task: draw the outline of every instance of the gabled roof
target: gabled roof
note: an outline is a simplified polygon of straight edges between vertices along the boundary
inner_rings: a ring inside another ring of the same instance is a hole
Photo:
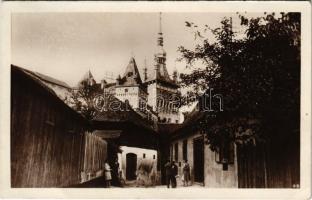
[[[123,77],[121,77],[117,79],[118,85],[127,86],[139,85],[142,84],[142,80],[140,76],[139,71],[134,58],[132,56],[131,58],[128,65],[127,66],[124,74]]]
[[[38,79],[43,82],[45,82],[63,87],[67,89],[71,89],[71,88],[68,84],[64,82],[51,77],[40,73],[39,72],[31,71],[21,67],[16,67],[18,66],[11,65],[11,67],[17,68],[32,76],[34,76]]]
[[[71,92],[73,88],[71,88],[68,84],[64,82],[51,77],[37,72],[28,70],[23,68],[12,65],[10,66],[13,68],[17,68],[25,73],[35,79],[41,83],[45,85],[51,90],[63,101],[66,99],[67,95]],[[56,86],[58,87],[55,87]]]
[[[75,110],[65,103],[63,99],[62,99],[58,96],[56,91],[47,84],[42,79],[44,76],[44,78],[49,80],[49,82],[53,80],[57,83],[64,83],[48,76],[35,72],[26,69],[21,67],[16,66],[11,64],[11,78],[14,76],[21,76],[31,82],[35,83],[35,85],[47,94],[51,95],[51,101],[55,101],[55,102],[59,103],[59,105],[68,110],[76,116],[77,116],[81,119],[83,119],[86,123],[87,121],[83,116],[83,115],[75,111]],[[67,85],[65,82],[65,86]]]
[[[71,89],[71,88],[68,84],[64,82],[51,77],[37,72],[27,71],[30,73],[31,73],[40,79],[40,80],[53,84],[69,89]]]

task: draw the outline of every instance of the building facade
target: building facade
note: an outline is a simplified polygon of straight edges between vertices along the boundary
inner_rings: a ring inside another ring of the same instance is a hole
[[[145,79],[145,84],[147,85],[148,95],[149,93],[148,100],[148,104],[152,107],[154,111],[158,113],[158,121],[161,123],[179,123],[180,119],[180,116],[178,107],[177,102],[179,99],[180,92],[179,91],[179,87],[177,83],[177,72],[174,72],[172,80],[169,74],[166,65],[167,55],[164,49],[164,42],[163,35],[161,27],[161,15],[160,13],[159,26],[159,31],[157,41],[157,51],[154,56],[154,71],[148,75]]]
[[[166,128],[169,142],[169,158],[174,161],[178,166],[178,174],[179,172],[178,184],[183,185],[181,178],[183,175],[183,167],[186,160],[190,166],[191,184],[200,185],[205,187],[214,188],[226,187],[227,188],[238,188],[238,166],[235,143],[226,140],[216,147],[217,149],[212,150],[207,137],[198,127],[198,124],[205,115],[205,113],[195,108],[192,112],[190,112],[182,124],[181,124],[176,128]],[[169,129],[175,129],[170,132]]]
[[[139,71],[134,58],[131,58],[123,76],[124,77],[118,77],[116,82],[115,93],[116,98],[117,98],[124,102],[128,102],[134,110],[138,110],[142,112],[146,110],[147,101],[147,97],[148,95],[146,86],[143,85],[142,82],[139,72]]]
[[[146,149],[134,147],[122,146],[121,148],[122,152],[118,156],[118,162],[121,163],[120,169],[121,171],[121,175],[123,179],[129,181],[138,180],[137,184],[139,185],[146,186],[153,185],[160,182],[159,181],[160,174],[157,170],[157,150],[150,149]],[[149,178],[154,174],[154,179]]]
[[[113,98],[110,97],[115,97],[123,102],[127,102],[134,110],[144,117],[154,121],[157,123],[180,123],[179,100],[180,93],[177,81],[177,72],[175,71],[171,78],[167,70],[166,63],[167,55],[164,49],[163,40],[164,42],[163,35],[161,28],[161,16],[158,22],[160,22],[157,43],[157,51],[154,55],[154,65],[153,69],[144,68],[144,78],[142,79],[137,65],[135,60],[132,56],[122,76],[118,76],[115,83],[109,83],[103,79],[99,84],[95,82],[90,71],[86,73],[81,82],[86,82],[92,85],[99,85],[103,93],[106,100],[109,101]]]
[[[197,131],[193,131],[186,135],[179,136],[172,140],[170,148],[171,159],[175,161],[178,166],[179,179],[177,180],[179,185],[183,185],[181,178],[183,175],[183,164],[186,159],[189,164],[191,171],[191,183],[201,185],[205,187],[214,188],[238,188],[237,164],[235,152],[234,148],[235,148],[234,144],[233,144],[229,160],[225,165],[220,158],[220,152],[215,152],[210,149],[209,145],[205,143],[205,137]]]

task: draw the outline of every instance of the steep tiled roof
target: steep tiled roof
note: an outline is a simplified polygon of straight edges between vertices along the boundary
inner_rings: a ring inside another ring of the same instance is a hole
[[[53,97],[53,100],[57,101],[59,103],[63,106],[70,110],[70,112],[74,113],[81,118],[85,119],[82,115],[69,106],[64,102],[64,99],[61,99],[57,92],[47,84],[44,82],[47,82],[55,84],[61,86],[61,84],[65,86],[62,87],[67,88],[66,85],[70,90],[70,87],[65,83],[48,76],[35,72],[13,65],[11,65],[11,76],[16,76],[14,75],[21,74],[24,78],[25,76],[28,80],[32,81],[42,88],[42,89]]]
[[[147,71],[147,79],[145,80],[145,84],[150,83],[148,82],[154,81],[161,82],[166,84],[177,88],[179,87],[177,83],[173,80],[170,77],[166,69],[161,69],[161,67],[159,71],[156,76],[156,70],[154,69],[148,68]]]
[[[51,77],[37,72],[27,71],[30,73],[31,73],[43,81],[49,82],[49,83],[61,86],[62,87],[69,89],[71,89],[71,88],[68,84],[64,82]]]
[[[139,71],[134,58],[132,57],[129,62],[129,63],[126,68],[124,75],[121,78],[117,79],[118,84],[117,85],[127,86],[138,85],[142,84],[142,82]]]
[[[92,121],[103,122],[130,122],[138,126],[143,127],[152,131],[155,131],[154,127],[149,122],[148,120],[143,118],[136,112],[131,108],[131,106],[121,101],[113,96],[111,96],[109,102],[106,102],[105,109],[102,111],[97,111],[97,112],[92,120]],[[114,101],[114,106],[108,106]],[[118,106],[118,109],[115,109],[117,104],[121,106]]]
[[[72,88],[67,84],[64,82],[51,77],[40,73],[29,70],[19,67],[12,65],[12,67],[17,68],[25,73],[29,76],[43,84],[51,90],[52,90],[63,102],[72,90],[74,88]],[[56,86],[58,87],[55,87]]]
[[[159,69],[157,76],[157,78],[161,78],[167,81],[172,81],[169,76],[168,72],[165,65],[162,65]]]

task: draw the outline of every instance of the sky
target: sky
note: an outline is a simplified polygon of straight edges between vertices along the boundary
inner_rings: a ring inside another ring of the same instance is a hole
[[[12,50],[11,54],[12,64],[48,75],[65,82],[74,87],[89,69],[97,82],[104,79],[110,82],[115,80],[118,75],[123,75],[125,69],[131,57],[134,57],[141,73],[146,61],[146,66],[149,70],[153,69],[154,61],[153,60],[156,49],[157,34],[159,31],[159,13],[153,13],[14,13],[12,16],[12,35],[11,40]],[[162,13],[162,30],[164,38],[164,48],[167,53],[167,68],[170,75],[175,68],[180,73],[186,72],[185,63],[176,61],[181,55],[177,50],[180,45],[184,46],[188,48],[193,48],[198,41],[194,41],[194,35],[190,29],[185,26],[185,21],[193,22],[202,28],[206,24],[213,28],[220,26],[220,21],[226,16],[233,17],[234,29],[240,21],[235,13]],[[143,79],[143,72],[141,76]]]

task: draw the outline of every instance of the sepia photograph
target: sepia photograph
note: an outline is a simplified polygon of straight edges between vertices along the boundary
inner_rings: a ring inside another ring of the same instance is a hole
[[[307,66],[302,66],[302,15],[301,11],[265,10],[260,12],[236,10],[232,7],[232,12],[174,12],[163,10],[147,12],[136,11],[128,12],[11,12],[10,17],[10,90],[9,103],[10,107],[9,128],[9,170],[10,188],[59,188],[74,189],[95,188],[104,192],[114,189],[120,193],[129,189],[141,189],[143,193],[153,189],[162,189],[169,193],[177,190],[183,192],[214,189],[290,189],[294,191],[302,189],[302,115],[311,115],[310,109],[302,112],[302,68]]]

